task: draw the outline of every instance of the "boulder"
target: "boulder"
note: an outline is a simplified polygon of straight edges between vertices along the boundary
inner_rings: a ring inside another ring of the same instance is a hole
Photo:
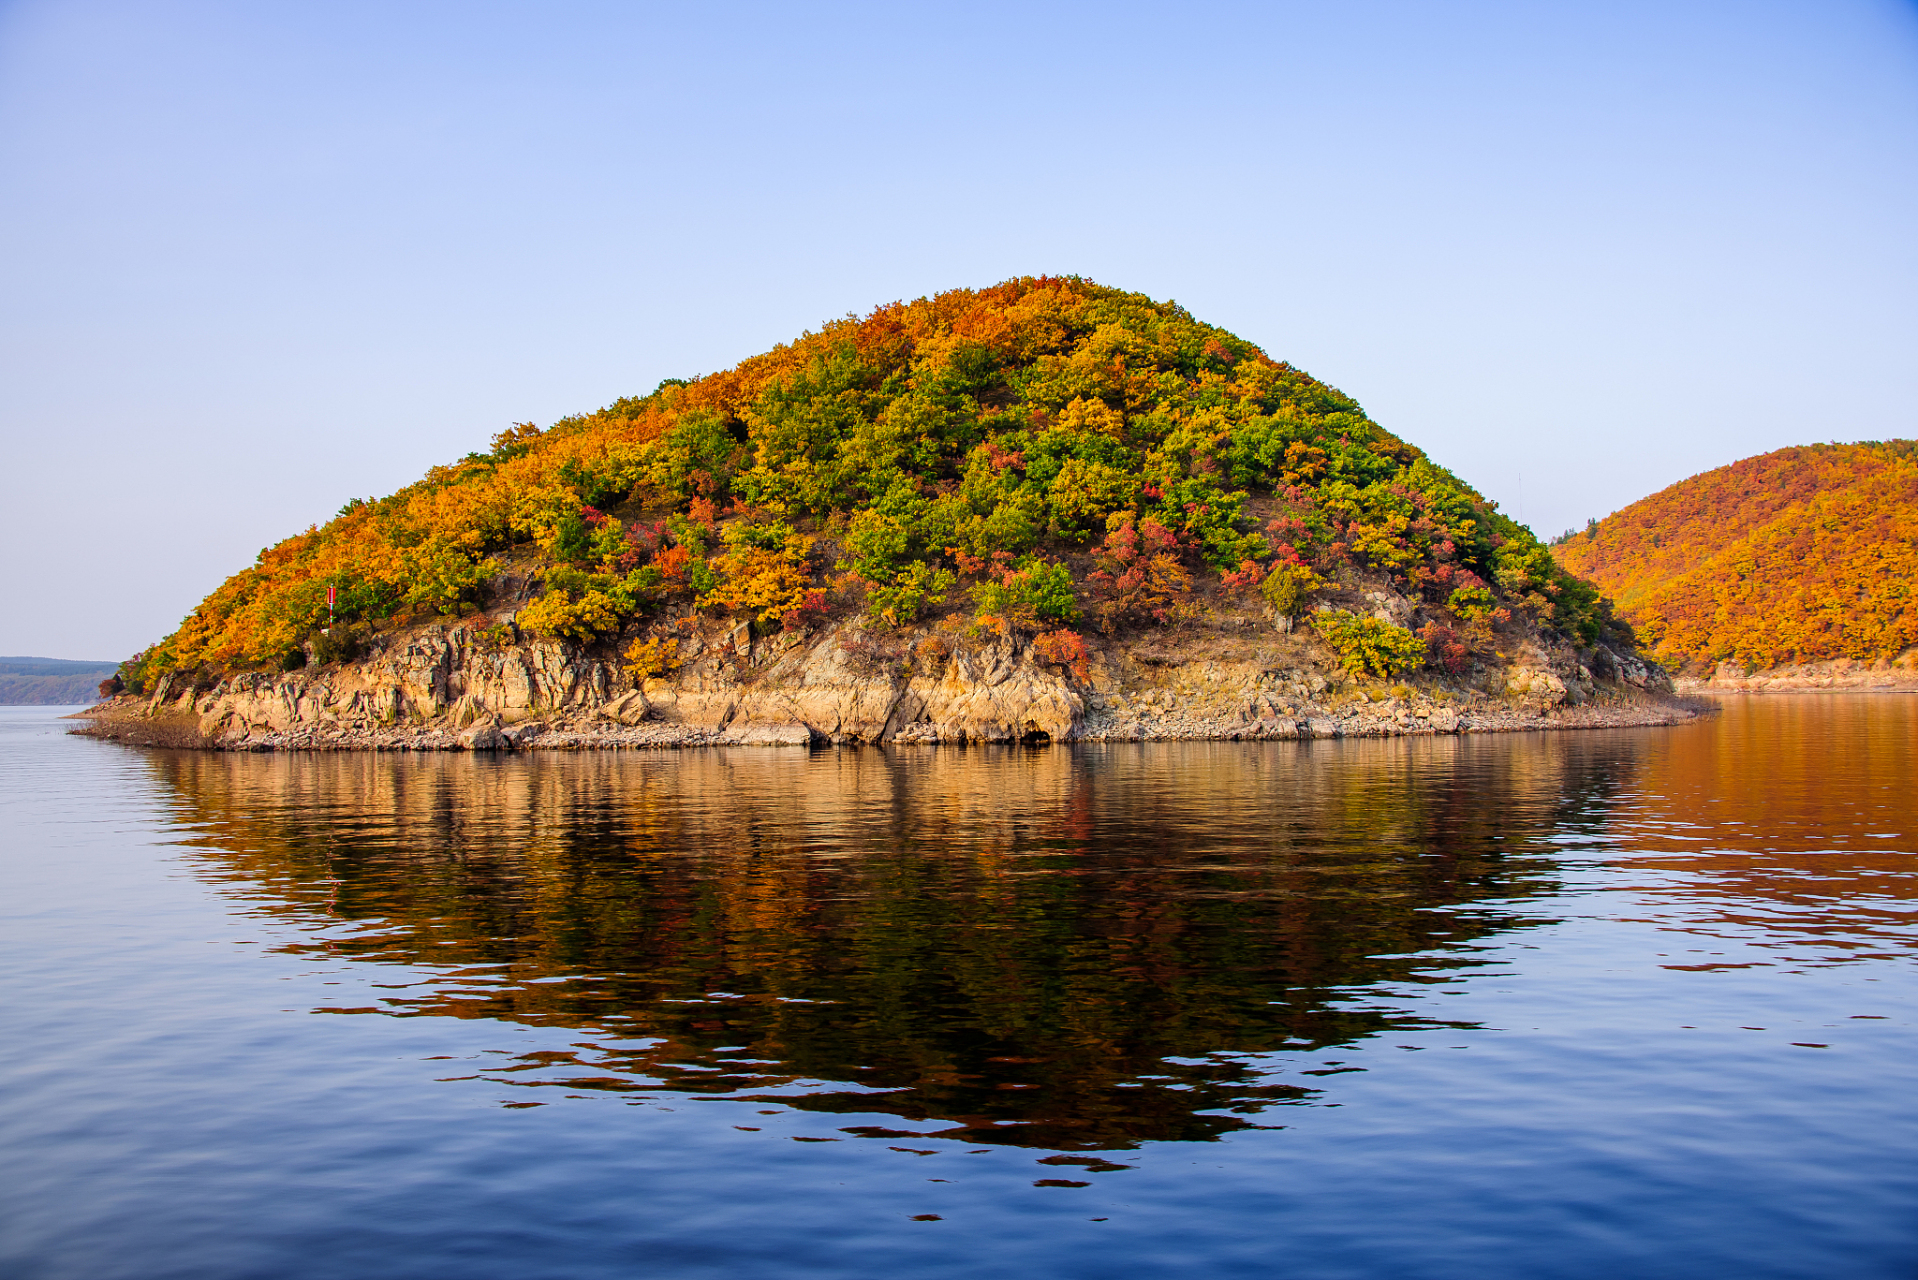
[[[476,751],[489,751],[498,750],[510,745],[498,725],[488,723],[473,727],[459,734],[456,740],[461,748]]]
[[[1527,702],[1547,706],[1557,706],[1567,702],[1568,692],[1565,682],[1550,670],[1527,666],[1516,666],[1506,673],[1505,691]]]

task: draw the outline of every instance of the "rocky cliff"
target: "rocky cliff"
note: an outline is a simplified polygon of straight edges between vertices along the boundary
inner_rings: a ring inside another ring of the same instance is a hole
[[[284,673],[246,672],[205,684],[164,676],[147,697],[122,696],[93,709],[91,733],[131,741],[241,749],[493,749],[620,746],[993,743],[1183,739],[1275,739],[1674,722],[1694,715],[1658,667],[1603,645],[1581,650],[1538,633],[1512,635],[1508,654],[1452,678],[1426,672],[1403,682],[1352,680],[1311,630],[1249,608],[1095,643],[1079,667],[1044,661],[1028,639],[950,627],[883,628],[855,617],[808,631],[762,635],[684,610],[657,619],[651,635],[676,645],[678,666],[645,680],[628,674],[612,649],[541,638],[518,628],[511,615],[396,629],[376,635],[358,660]],[[1412,602],[1375,590],[1367,597],[1381,618],[1409,611]]]

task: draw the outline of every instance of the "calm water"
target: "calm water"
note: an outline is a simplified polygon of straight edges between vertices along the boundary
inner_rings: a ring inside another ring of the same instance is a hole
[[[1717,719],[1679,729],[1439,740],[804,753],[762,750],[489,758],[174,754],[73,739],[45,708],[0,711],[0,1273],[12,1280],[606,1276],[1911,1277],[1918,1267],[1918,697],[1734,700]]]

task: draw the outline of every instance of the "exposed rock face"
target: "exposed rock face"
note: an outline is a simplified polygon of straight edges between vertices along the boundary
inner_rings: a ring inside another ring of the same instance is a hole
[[[1006,640],[914,661],[898,641],[878,648],[858,626],[836,628],[811,638],[775,637],[754,643],[745,629],[710,634],[696,625],[685,627],[680,642],[685,664],[669,676],[635,683],[612,660],[563,643],[522,635],[516,643],[496,647],[478,626],[453,624],[392,636],[377,651],[354,663],[290,673],[244,673],[201,691],[164,678],[145,702],[153,708],[193,712],[208,743],[239,745],[318,732],[383,738],[420,726],[448,734],[455,745],[479,750],[524,744],[556,724],[675,728],[691,739],[794,746],[816,741],[1018,741],[1073,737],[1085,720],[1085,693],[1060,669],[1040,666],[1026,647]]]
[[[1597,645],[1587,659],[1567,662],[1565,655],[1549,653],[1535,644],[1527,643],[1504,673],[1504,691],[1524,706],[1537,710],[1580,705],[1604,695],[1608,684],[1649,692],[1672,690],[1670,679],[1661,669],[1633,655],[1621,655],[1606,645]]]
[[[1528,642],[1512,660],[1449,683],[1421,677],[1417,686],[1350,685],[1309,630],[1283,631],[1249,616],[1135,637],[1095,650],[1083,675],[1037,660],[1028,641],[931,629],[892,634],[847,621],[812,633],[752,637],[750,629],[687,616],[667,619],[655,631],[677,639],[680,667],[636,683],[612,653],[538,638],[483,618],[378,635],[359,661],[286,673],[246,672],[201,689],[169,676],[145,698],[121,697],[95,712],[104,735],[135,737],[112,726],[164,719],[178,730],[189,722],[203,744],[231,749],[384,748],[496,750],[549,747],[733,744],[788,746],[828,743],[998,743],[1091,740],[1298,738],[1485,730],[1559,724],[1666,723],[1692,716],[1658,668],[1602,647],[1581,656],[1567,647]],[[1380,616],[1403,612],[1381,599]]]

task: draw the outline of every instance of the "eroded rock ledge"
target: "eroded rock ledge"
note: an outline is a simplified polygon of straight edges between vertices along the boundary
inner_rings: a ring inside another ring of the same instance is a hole
[[[1678,723],[1698,714],[1657,667],[1601,646],[1585,653],[1526,640],[1511,657],[1452,679],[1426,674],[1402,684],[1348,681],[1316,638],[1246,617],[1138,635],[1097,646],[1082,672],[1038,660],[1027,642],[927,628],[905,633],[871,630],[854,620],[809,633],[753,637],[750,630],[688,615],[663,620],[655,633],[676,639],[682,665],[661,677],[635,681],[613,653],[539,638],[484,617],[381,634],[357,662],[285,673],[245,672],[204,687],[166,676],[148,696],[122,696],[83,713],[92,735],[129,742],[236,750],[482,750],[722,745],[909,744],[1325,738]]]

